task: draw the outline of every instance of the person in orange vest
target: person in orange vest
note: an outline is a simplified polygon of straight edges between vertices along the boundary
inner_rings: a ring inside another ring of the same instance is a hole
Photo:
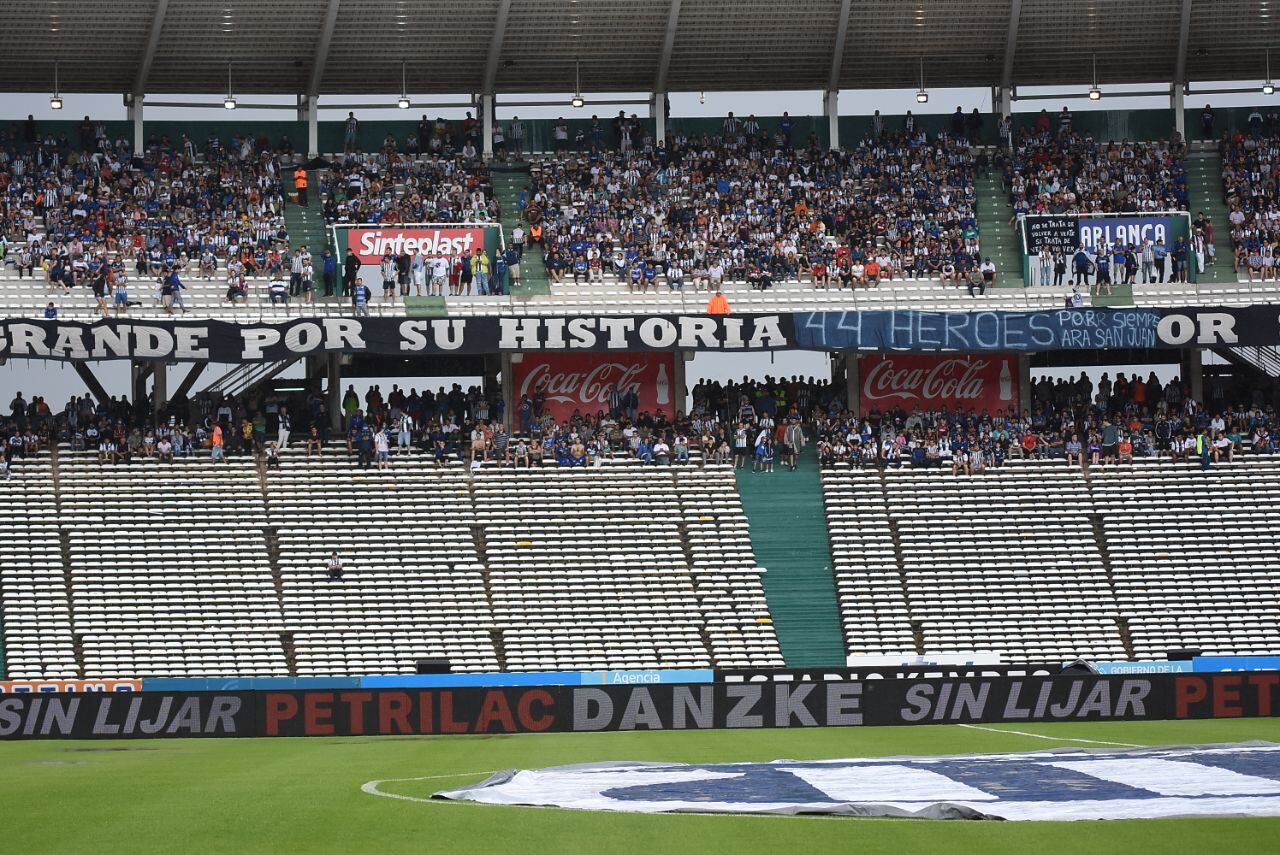
[[[716,291],[712,295],[706,307],[707,314],[714,315],[727,315],[731,314],[731,310],[728,301],[721,291]]]
[[[306,168],[300,165],[294,172],[293,176],[297,193],[298,204],[304,206],[308,206],[308,180]]]

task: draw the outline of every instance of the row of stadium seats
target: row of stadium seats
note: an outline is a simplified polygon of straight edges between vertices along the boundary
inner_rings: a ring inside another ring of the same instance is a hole
[[[940,311],[982,309],[1028,310],[1062,308],[1070,288],[995,289],[980,297],[970,297],[964,288],[923,279],[883,283],[875,288],[821,289],[801,282],[783,282],[764,292],[750,289],[745,283],[726,282],[722,289],[735,312],[848,311],[899,308]],[[551,294],[510,296],[445,296],[443,301],[450,314],[464,316],[497,315],[624,313],[701,313],[710,295],[688,286],[681,292],[630,293],[621,283],[608,281],[589,285],[560,284],[551,286]],[[227,303],[225,275],[209,280],[185,278],[184,305],[195,316],[229,319],[285,318],[309,315],[351,315],[354,311],[348,299],[319,297],[310,305],[295,297],[289,304],[272,304],[267,296],[266,280],[251,280],[249,303]],[[1139,305],[1167,306],[1280,303],[1280,286],[1273,282],[1190,284],[1170,283],[1134,286],[1134,302]],[[77,288],[70,294],[48,294],[44,281],[0,274],[0,312],[10,316],[40,317],[51,302],[62,318],[87,319],[101,315],[89,290]],[[130,282],[130,317],[153,318],[167,316],[155,293],[154,280],[142,278]],[[368,310],[372,316],[404,316],[404,300],[383,301],[378,290]],[[1082,292],[1083,305],[1092,305],[1092,298]]]
[[[48,453],[16,462],[14,479],[0,483],[0,498],[10,534],[0,586],[7,672],[10,677],[297,676],[411,672],[418,659],[447,659],[460,671],[783,665],[730,469],[616,468],[538,471],[438,469],[429,456],[397,456],[389,469],[358,469],[344,456],[285,456],[279,469],[261,473],[250,458],[139,461],[127,466],[101,465],[95,455],[61,450],[55,467]],[[329,579],[328,560],[335,551],[345,564],[341,579]]]
[[[1280,459],[1261,455],[1202,471],[1198,465],[1151,459],[1122,467],[1095,468],[1089,475],[1055,461],[1024,461],[961,479],[938,470],[855,470],[834,467],[824,471],[824,495],[847,648],[854,654],[997,652],[1012,662],[1126,658],[1126,641],[1139,658],[1162,658],[1171,650],[1195,648],[1211,653],[1249,654],[1275,651],[1280,639],[1280,537],[1275,524],[1280,511]]]

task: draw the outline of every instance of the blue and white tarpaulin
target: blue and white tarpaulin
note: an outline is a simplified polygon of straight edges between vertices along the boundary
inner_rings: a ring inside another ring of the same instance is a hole
[[[904,757],[698,765],[631,762],[599,763],[502,772],[475,786],[435,793],[438,798],[491,804],[524,805],[644,813],[689,812],[794,814],[1031,820],[1125,819],[1229,815],[1280,816],[1280,745],[1267,743],[1108,751],[1069,749],[1014,754]]]

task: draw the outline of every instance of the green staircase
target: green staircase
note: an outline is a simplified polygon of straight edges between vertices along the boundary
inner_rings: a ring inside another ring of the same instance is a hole
[[[816,452],[816,446],[812,445],[801,456],[796,472],[777,469],[771,474],[753,473],[748,469],[737,471],[738,490],[749,524],[753,549],[758,564],[767,570],[763,577],[764,590],[787,667],[819,667],[844,666],[845,658]]]
[[[976,179],[975,186],[977,197],[977,216],[982,256],[991,258],[996,267],[996,287],[1024,287],[1021,247],[1016,230],[1008,224],[1013,212],[1007,196],[1001,186],[999,176],[993,171]]]
[[[1193,144],[1193,149],[1188,152],[1187,165],[1190,209],[1193,219],[1202,211],[1213,224],[1217,257],[1212,264],[1206,259],[1205,272],[1199,276],[1198,283],[1229,283],[1237,281],[1232,258],[1228,211],[1223,200],[1220,156],[1212,144],[1204,148]]]
[[[328,242],[328,231],[325,225],[323,213],[323,202],[319,197],[318,177],[315,171],[308,171],[309,206],[301,206],[290,197],[286,198],[284,213],[285,223],[292,249],[305,245],[312,254],[318,279],[320,274],[320,259]],[[286,177],[286,183],[292,184],[292,172]]]
[[[499,203],[502,213],[501,221],[507,241],[518,222],[520,210],[518,204],[519,194],[529,186],[530,177],[528,164],[524,162],[504,163],[494,161],[490,165],[494,194]],[[521,266],[521,288],[512,290],[513,295],[527,295],[550,294],[550,286],[545,270],[541,246],[533,245],[526,248]]]

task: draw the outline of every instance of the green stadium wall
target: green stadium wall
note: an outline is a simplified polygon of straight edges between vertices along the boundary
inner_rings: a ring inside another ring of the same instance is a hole
[[[250,133],[264,136],[275,146],[286,135],[298,152],[306,147],[307,132],[305,122],[293,120],[253,120],[224,118],[215,121],[148,119],[144,130],[149,141],[167,137],[175,146],[185,132],[201,147],[211,133],[227,145],[234,136]],[[1175,127],[1172,109],[1146,109],[1138,110],[1073,110],[1074,127],[1090,131],[1100,141],[1167,138]],[[390,133],[402,148],[423,113],[417,112],[412,119],[362,121],[358,136],[360,149],[376,150]],[[793,119],[793,140],[801,145],[812,133],[824,147],[829,141],[829,124],[823,115],[796,115]],[[668,131],[692,134],[718,134],[723,117],[671,117],[668,122]],[[532,150],[550,150],[556,119],[526,119],[526,146]],[[842,115],[839,120],[841,139],[848,144],[869,136],[872,120],[870,115]],[[1227,130],[1246,127],[1246,118],[1252,107],[1215,108],[1215,137]],[[343,123],[339,119],[319,122],[319,144],[322,152],[337,152],[343,149]],[[80,117],[61,120],[40,120],[39,129],[76,139]],[[1184,123],[1190,140],[1202,139],[1200,115],[1203,105],[1187,106]],[[950,127],[949,114],[917,114],[919,126],[931,133]],[[979,141],[990,144],[997,142],[998,116],[985,112]],[[131,134],[131,123],[124,120],[108,120],[107,130],[112,139]],[[572,139],[578,130],[590,133],[590,116],[583,118],[566,117]],[[1016,127],[1033,126],[1039,112],[1014,113]],[[904,114],[896,113],[884,115],[886,129],[899,130],[904,126]],[[607,144],[613,145],[611,119],[616,113],[599,113]],[[780,116],[757,116],[764,130],[776,129]],[[19,134],[21,121],[16,118],[6,125],[9,133]],[[652,119],[641,118],[642,133],[652,133]],[[1056,128],[1055,111],[1049,112]]]

